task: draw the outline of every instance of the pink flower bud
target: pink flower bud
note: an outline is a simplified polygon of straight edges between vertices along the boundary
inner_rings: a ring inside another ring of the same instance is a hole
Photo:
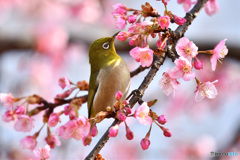
[[[124,106],[125,106],[129,105],[129,101],[128,100],[124,100],[123,102]]]
[[[121,91],[119,91],[115,94],[115,98],[118,102],[122,97],[122,95]]]
[[[49,118],[48,123],[50,127],[55,127],[60,120],[59,115],[60,114],[54,113],[52,113]]]
[[[72,109],[73,108],[69,105],[68,105],[64,107],[64,113],[65,115],[69,115],[71,113]]]
[[[165,137],[171,137],[171,133],[169,129],[164,129],[164,133],[163,133]]]
[[[117,118],[121,121],[125,121],[126,120],[126,116],[120,109],[117,113]]]
[[[83,145],[85,146],[90,144],[92,140],[92,138],[90,134],[88,135],[83,137],[82,142],[83,140]]]
[[[186,21],[187,20],[181,17],[179,17],[175,15],[174,14],[173,18],[176,24],[181,25],[185,23]]]
[[[72,120],[76,119],[76,112],[73,110],[72,109],[69,115],[69,119]]]
[[[23,106],[21,105],[19,106],[17,106],[16,110],[15,108],[15,113],[18,115],[24,114],[25,110]]]
[[[36,138],[33,136],[28,136],[24,138],[20,141],[22,147],[28,149],[32,150],[36,147],[37,143]]]
[[[69,79],[66,77],[62,77],[64,78],[60,78],[59,81],[59,85],[63,90],[66,86],[70,91],[71,88],[70,83],[71,83]]]
[[[127,114],[131,114],[132,112],[131,108],[127,107],[125,107],[125,110]]]
[[[94,137],[98,134],[98,132],[97,128],[96,123],[94,123],[92,128],[91,131],[91,136]]]
[[[6,111],[2,117],[3,121],[8,122],[9,122],[15,119],[14,112],[12,111]]]
[[[150,145],[150,141],[148,137],[146,137],[142,139],[140,144],[141,144],[142,149],[144,150],[148,149]]]
[[[159,119],[157,119],[160,124],[164,125],[167,121],[166,117],[164,116],[166,115],[162,115],[157,118]]]
[[[194,64],[194,68],[198,70],[203,69],[203,65],[202,61],[197,58],[195,58]]]
[[[121,41],[125,41],[129,36],[129,33],[127,32],[121,31],[123,32],[118,33],[118,36],[117,34],[116,38]]]
[[[112,137],[116,137],[118,133],[119,124],[115,124],[117,125],[111,127],[109,130],[109,135],[107,136]]]
[[[130,15],[128,18],[128,22],[130,23],[134,23],[136,21],[137,17],[136,15]]]
[[[126,127],[126,136],[128,140],[132,140],[134,138],[134,134],[133,133],[127,125]]]
[[[58,137],[53,134],[50,135],[45,138],[46,143],[53,149],[56,147],[54,146],[60,146],[61,144],[61,143],[58,138]]]

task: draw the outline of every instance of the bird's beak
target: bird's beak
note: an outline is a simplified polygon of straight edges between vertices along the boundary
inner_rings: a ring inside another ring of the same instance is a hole
[[[120,31],[116,33],[111,37],[114,39],[115,39],[115,38],[118,34]]]

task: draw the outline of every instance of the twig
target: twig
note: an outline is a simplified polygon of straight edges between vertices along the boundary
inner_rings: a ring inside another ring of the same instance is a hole
[[[135,95],[132,96],[129,102],[130,106],[134,106],[137,102],[140,96],[140,98],[143,96],[144,92],[153,79],[160,67],[163,63],[165,59],[166,55],[164,52],[161,56],[154,61],[151,68],[141,84],[138,89],[139,93],[138,91],[139,94]],[[188,28],[188,27],[192,22],[204,5],[208,0],[199,0],[192,10],[186,14],[185,19],[186,17],[187,22],[177,28],[173,33],[174,44],[176,44],[177,40],[184,36],[184,34]],[[108,135],[109,129],[108,129],[96,145],[93,149],[85,159],[86,160],[93,160],[103,147],[108,140],[109,139]],[[177,57],[173,55],[172,54],[173,45],[172,45],[168,47],[168,49],[167,54],[171,56],[172,56],[172,60],[173,60]],[[115,120],[111,126],[109,128],[115,125],[118,121],[116,118]]]

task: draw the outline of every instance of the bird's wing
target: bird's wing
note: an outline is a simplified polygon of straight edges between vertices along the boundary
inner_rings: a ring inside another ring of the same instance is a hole
[[[98,88],[99,84],[97,81],[97,77],[99,73],[100,72],[96,72],[92,74],[91,73],[90,79],[88,97],[88,118],[90,118],[91,114],[91,110],[93,105],[93,101]]]

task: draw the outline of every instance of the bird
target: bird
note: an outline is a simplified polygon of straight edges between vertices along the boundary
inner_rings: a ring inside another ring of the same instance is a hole
[[[121,100],[124,100],[128,92],[130,84],[130,72],[127,63],[117,54],[115,49],[114,42],[115,38],[119,32],[110,37],[105,37],[95,40],[91,45],[89,49],[89,61],[91,68],[91,72],[89,81],[88,98],[88,118],[92,118],[96,116],[100,111],[106,111],[106,107],[113,106],[116,101],[115,96],[116,92],[120,91],[122,92],[122,96]]]

